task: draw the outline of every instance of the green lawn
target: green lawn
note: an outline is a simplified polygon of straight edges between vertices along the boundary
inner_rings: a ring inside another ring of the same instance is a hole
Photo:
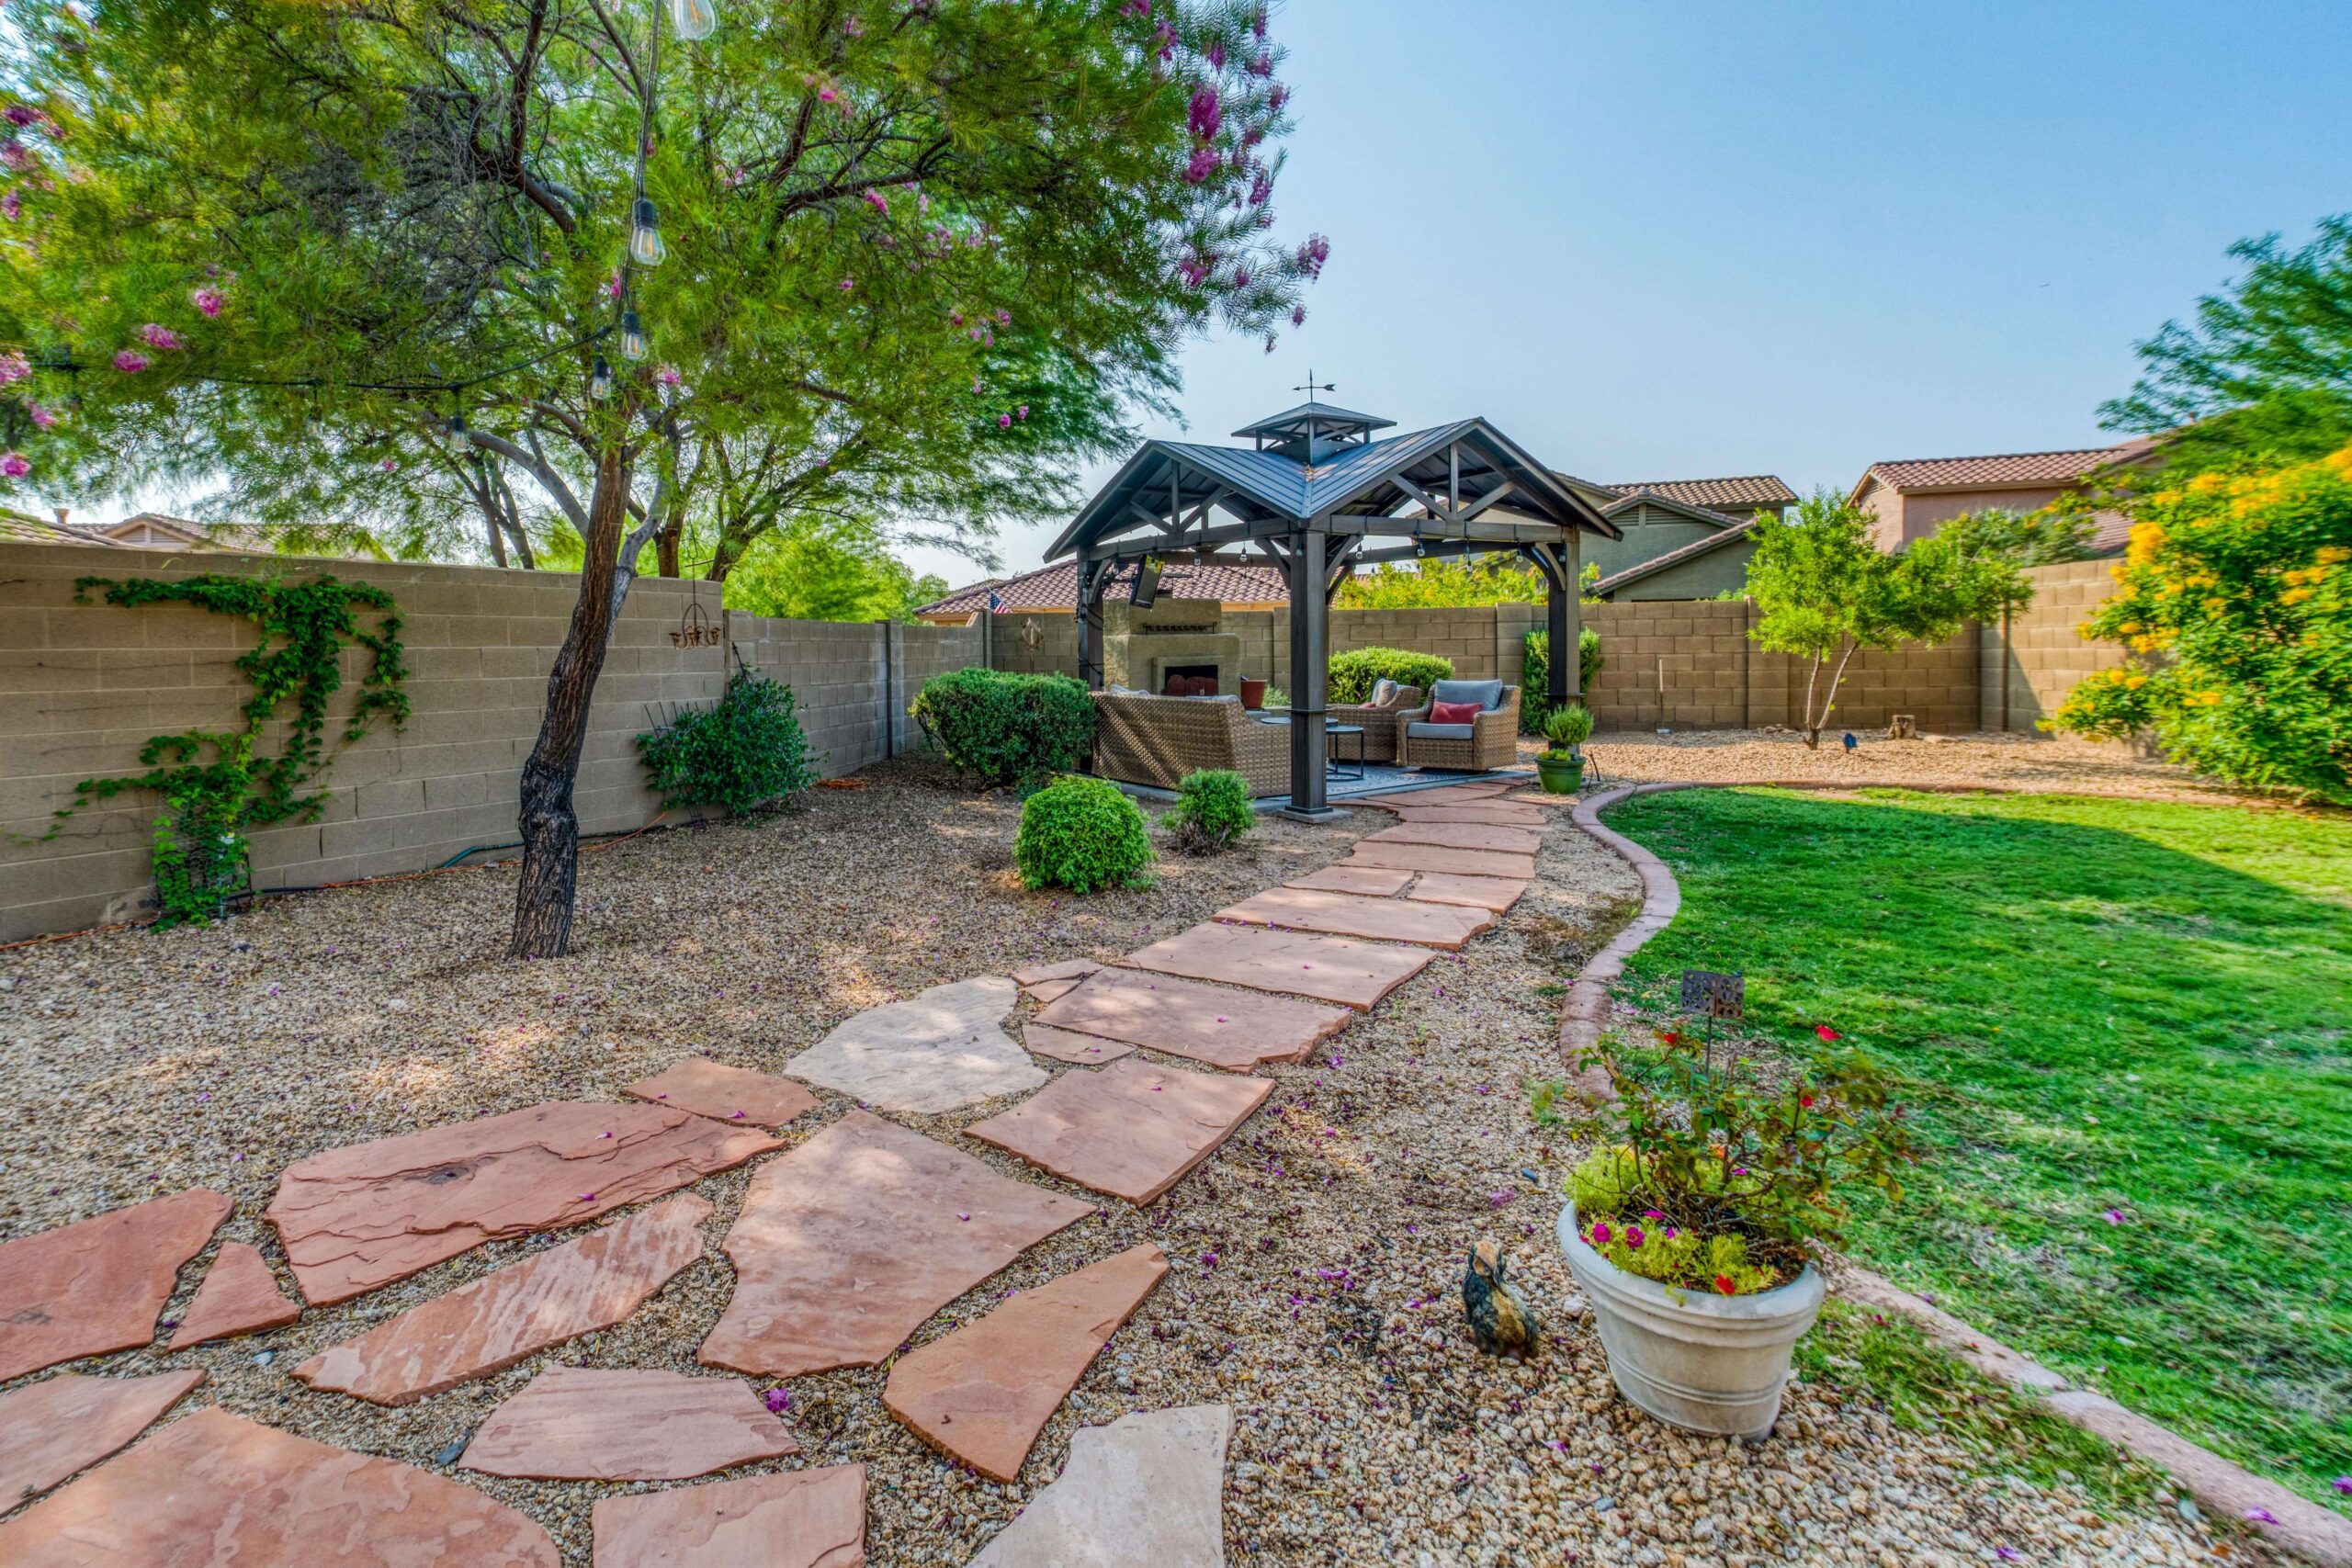
[[[1750,1031],[1800,1055],[1826,1022],[1906,1078],[1929,1159],[1901,1205],[1863,1205],[1849,1249],[1891,1276],[2067,1373],[2312,1496],[2346,1509],[2333,1483],[2352,1470],[2352,818],[2059,796],[1949,796],[1885,792],[1838,801],[1789,792],[1703,790],[1631,801],[1607,819],[1671,864],[1685,895],[1680,917],[1637,956],[1631,977],[1644,1005],[1665,1010],[1685,965],[1745,971]]]

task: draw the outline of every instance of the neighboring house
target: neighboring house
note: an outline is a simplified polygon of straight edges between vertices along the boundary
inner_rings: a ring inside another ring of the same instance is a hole
[[[114,547],[116,541],[74,526],[64,521],[62,513],[53,522],[11,509],[0,508],[0,541],[37,544],[62,544]]]
[[[1077,570],[1074,562],[1065,561],[1023,575],[976,584],[917,609],[918,618],[935,625],[969,625],[995,596],[998,610],[1005,613],[1035,611],[1074,614],[1077,607]],[[1164,567],[1157,590],[1161,598],[1217,601],[1226,611],[1282,609],[1288,605],[1287,587],[1273,566],[1201,565],[1178,562]],[[1110,596],[1122,597],[1132,584],[1134,567],[1118,568],[1111,581]]]
[[[1849,500],[1875,515],[1877,544],[1890,551],[1931,534],[1951,517],[1984,510],[2034,512],[2099,479],[2162,460],[2153,438],[2141,437],[2108,447],[1873,463],[1852,490]],[[2129,519],[2118,511],[2094,513],[2093,551],[2101,555],[2119,553],[2127,542]]]
[[[1744,583],[1757,520],[1778,515],[1799,499],[1779,476],[1766,475],[1601,485],[1561,476],[1595,503],[1623,532],[1623,540],[1587,539],[1583,562],[1598,569],[1600,581],[1593,592],[1602,599],[1705,599],[1738,590]]]

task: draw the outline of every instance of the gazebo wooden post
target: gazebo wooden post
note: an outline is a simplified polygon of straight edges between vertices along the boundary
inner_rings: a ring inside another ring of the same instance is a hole
[[[1103,632],[1101,586],[1109,577],[1108,570],[1098,571],[1087,550],[1081,548],[1076,553],[1077,593],[1077,651],[1080,678],[1091,690],[1101,691],[1104,683],[1102,636]]]
[[[1291,803],[1283,814],[1296,820],[1320,820],[1336,814],[1328,802],[1326,783],[1329,611],[1325,584],[1329,519],[1317,517],[1289,536],[1291,724]]]
[[[1567,527],[1558,553],[1560,583],[1553,591],[1553,624],[1549,686],[1555,705],[1571,697],[1589,706],[1589,698],[1581,687],[1581,529]]]

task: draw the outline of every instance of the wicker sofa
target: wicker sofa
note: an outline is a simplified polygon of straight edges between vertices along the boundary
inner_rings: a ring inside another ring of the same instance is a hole
[[[1185,774],[1200,770],[1230,770],[1243,774],[1254,797],[1284,794],[1289,790],[1289,730],[1255,721],[1235,698],[1189,698],[1107,692],[1095,694],[1099,724],[1095,745],[1095,773],[1105,778],[1173,790]]]
[[[1399,714],[1422,705],[1420,688],[1384,682],[1379,684],[1392,688],[1384,694],[1375,687],[1374,701],[1360,704],[1334,704],[1327,707],[1327,718],[1329,723],[1361,726],[1363,729],[1363,761],[1371,763],[1394,763],[1397,758],[1397,746],[1401,727],[1397,721]]]
[[[1396,719],[1396,762],[1401,766],[1482,772],[1512,765],[1517,761],[1521,701],[1521,688],[1498,682],[1439,681],[1430,687],[1428,704],[1399,713]],[[1457,703],[1477,701],[1482,708],[1470,725],[1442,725],[1430,722],[1430,706],[1439,702]]]

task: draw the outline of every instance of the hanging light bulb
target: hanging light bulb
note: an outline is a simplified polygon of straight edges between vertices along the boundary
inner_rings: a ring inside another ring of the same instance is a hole
[[[658,266],[665,257],[665,247],[659,232],[656,209],[650,198],[640,195],[634,202],[631,231],[628,249],[631,258],[639,265],[649,268]]]
[[[601,354],[595,356],[588,389],[591,399],[600,402],[607,400],[613,392],[614,380],[611,367]]]
[[[650,343],[637,311],[632,308],[623,311],[620,328],[620,351],[624,358],[631,362],[640,362],[647,358],[650,351]]]
[[[715,29],[716,15],[711,0],[671,0],[670,9],[673,29],[679,37],[691,41],[699,41],[708,38]]]

